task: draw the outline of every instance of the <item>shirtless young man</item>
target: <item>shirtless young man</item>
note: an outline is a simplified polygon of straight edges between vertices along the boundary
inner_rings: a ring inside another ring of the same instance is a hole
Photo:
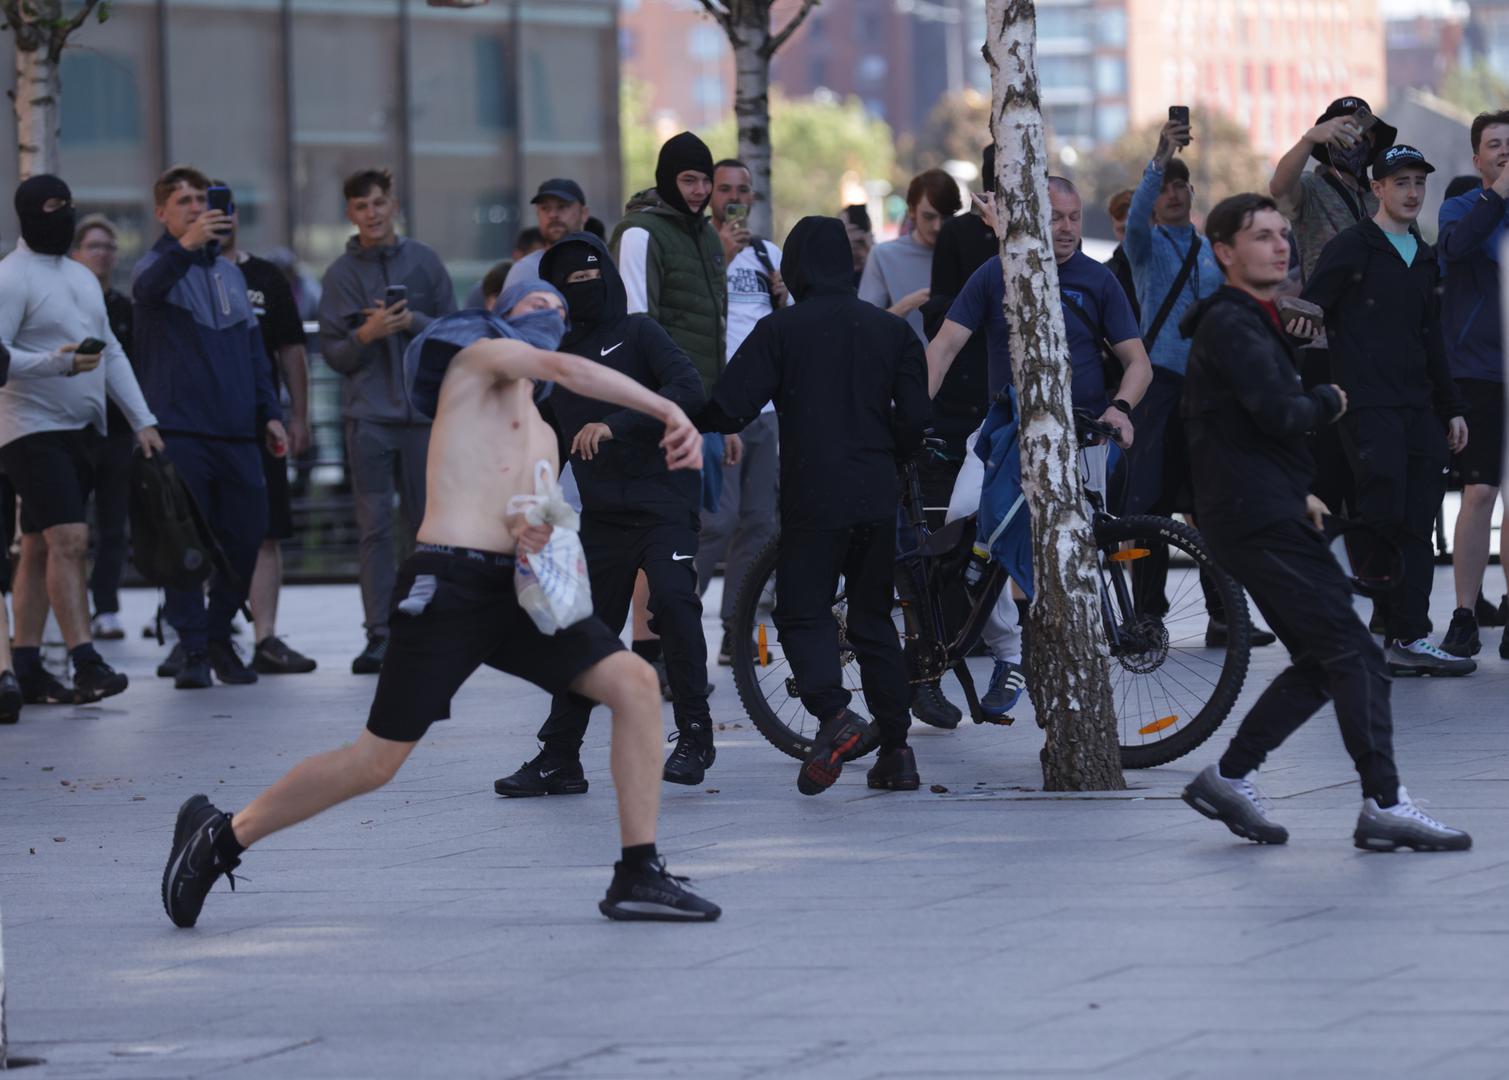
[[[537,552],[548,539],[550,526],[533,526],[503,511],[512,496],[532,493],[536,461],[557,465],[557,440],[535,407],[535,383],[553,381],[579,394],[642,411],[665,424],[664,449],[672,469],[700,469],[701,437],[679,406],[600,364],[509,338],[476,341],[436,364],[426,351],[413,390],[415,406],[435,415],[427,462],[428,501],[415,552],[400,572],[390,642],[366,728],[355,743],[305,760],[232,817],[196,794],[180,808],[163,886],[164,907],[176,926],[192,927],[213,884],[222,873],[231,878],[246,846],[390,781],[432,721],[448,718],[450,698],[486,659],[555,695],[569,690],[609,706],[613,722],[611,766],[618,797],[623,852],[600,910],[611,920],[712,921],[721,909],[684,888],[666,869],[654,846],[661,773],[661,726],[659,685],[652,666],[623,648],[616,635],[594,617],[547,637],[518,605],[513,589],[514,551]],[[544,284],[507,314],[511,324],[552,308],[557,328],[543,339],[558,343],[565,309],[559,293]]]

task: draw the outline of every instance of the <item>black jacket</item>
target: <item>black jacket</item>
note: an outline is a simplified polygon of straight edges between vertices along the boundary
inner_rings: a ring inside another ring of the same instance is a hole
[[[1226,285],[1188,310],[1180,324],[1183,336],[1192,340],[1181,405],[1189,452],[1197,518],[1201,532],[1216,539],[1237,539],[1281,520],[1303,519],[1314,470],[1306,435],[1330,422],[1340,410],[1340,400],[1328,384],[1306,391],[1301,384],[1295,349],[1264,306],[1245,291]]]
[[[617,513],[680,520],[698,515],[701,486],[695,471],[668,471],[660,444],[664,434],[663,424],[644,414],[581,396],[557,386],[546,401],[562,438],[567,445],[585,424],[604,422],[613,432],[590,462],[574,457],[571,462],[586,514]],[[604,241],[589,233],[579,233],[566,237],[543,256],[539,269],[542,280],[552,280],[554,257],[572,243],[585,243],[597,253],[607,292],[604,316],[592,325],[574,324],[560,350],[606,365],[678,404],[691,417],[705,405],[701,379],[689,358],[654,320],[643,314],[626,314],[627,300],[621,277]]]
[[[1103,264],[1114,273],[1127,296],[1139,326],[1141,325],[1141,307],[1136,295],[1136,290],[1130,262],[1122,245],[1118,243],[1111,257]]]
[[[1463,414],[1464,410],[1450,373],[1440,323],[1439,269],[1434,249],[1420,240],[1412,265],[1407,267],[1380,227],[1370,219],[1344,229],[1326,244],[1303,292],[1304,298],[1324,308],[1333,380],[1347,392],[1349,410],[1379,407],[1425,408],[1432,404],[1444,419]]]
[[[782,526],[787,529],[831,529],[894,518],[898,502],[897,461],[917,451],[928,416],[925,352],[906,321],[858,299],[852,277],[852,262],[844,225],[836,218],[806,217],[789,234],[783,254],[783,277],[796,303],[762,318],[745,340],[712,392],[711,403],[697,421],[704,431],[736,432],[755,419],[764,404],[773,399],[779,415]]]
[[[992,230],[977,213],[967,213],[950,218],[942,224],[933,255],[929,299],[922,308],[925,332],[930,340],[938,333],[955,299],[978,267],[999,254],[999,242]],[[966,438],[979,427],[989,406],[987,358],[984,326],[971,335],[959,352],[932,403],[934,433],[945,440],[952,455],[962,460]]]

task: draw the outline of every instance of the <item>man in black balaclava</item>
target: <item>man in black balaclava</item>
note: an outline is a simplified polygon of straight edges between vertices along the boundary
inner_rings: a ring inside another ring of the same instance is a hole
[[[663,428],[649,416],[557,389],[549,401],[562,438],[570,442],[571,464],[582,499],[581,529],[596,616],[617,633],[628,615],[637,575],[642,571],[648,579],[653,627],[661,635],[677,725],[677,745],[664,766],[663,778],[670,783],[698,785],[715,758],[707,701],[706,645],[694,565],[698,544],[700,487],[696,473],[668,470],[660,444]],[[624,287],[605,243],[589,233],[575,233],[561,240],[546,253],[540,264],[541,279],[560,290],[568,304],[570,327],[559,349],[601,363],[670,399],[692,416],[706,400],[697,373],[687,356],[652,318],[627,313]],[[540,730],[541,752],[511,775],[495,782],[496,793],[512,797],[586,792],[588,786],[578,757],[593,702],[565,693],[554,698],[550,715]]]

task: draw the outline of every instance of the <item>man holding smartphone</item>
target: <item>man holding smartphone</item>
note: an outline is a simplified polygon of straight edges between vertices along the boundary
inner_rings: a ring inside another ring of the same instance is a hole
[[[417,240],[396,234],[396,220],[400,209],[390,171],[371,167],[354,173],[344,184],[347,218],[358,230],[324,276],[320,312],[321,352],[330,368],[344,376],[340,399],[359,533],[360,577],[367,645],[352,663],[353,674],[376,674],[387,650],[389,610],[395,579],[393,498],[398,494],[406,547],[410,546],[424,510],[426,458],[431,424],[411,404],[404,385],[403,353],[408,343],[436,317],[457,310],[452,282],[437,252]]]
[[[70,704],[94,701],[124,691],[129,681],[101,658],[92,644],[86,583],[88,540],[85,506],[94,486],[97,450],[107,431],[106,395],[121,408],[144,453],[158,452],[163,444],[126,355],[113,334],[100,286],[87,268],[69,257],[76,222],[70,188],[57,176],[39,175],[22,182],[14,198],[23,238],[0,264],[0,341],[10,353],[9,379],[0,388],[0,464],[20,497],[21,555],[14,584],[15,630],[14,666],[23,699],[27,704]],[[49,606],[55,611],[72,663],[75,685],[68,689],[42,667],[39,648]]]

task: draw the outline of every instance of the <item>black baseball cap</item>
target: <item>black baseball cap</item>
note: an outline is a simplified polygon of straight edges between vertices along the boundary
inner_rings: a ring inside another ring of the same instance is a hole
[[[1421,169],[1428,174],[1434,172],[1435,168],[1429,164],[1420,150],[1405,144],[1396,144],[1379,155],[1372,164],[1372,180],[1380,180],[1407,168]]]
[[[553,197],[568,202],[573,202],[585,205],[586,201],[582,188],[573,180],[566,178],[553,178],[545,181],[540,185],[534,197],[530,200],[531,204],[537,204],[546,198]]]
[[[1334,100],[1316,121],[1316,126],[1341,116],[1351,116],[1361,112],[1373,113],[1369,104],[1360,97],[1350,95]],[[1375,157],[1394,144],[1398,135],[1397,129],[1384,121],[1381,117],[1377,117],[1377,121],[1371,129],[1374,139],[1374,149]],[[1330,165],[1329,150],[1327,146],[1323,145],[1313,148],[1312,156],[1324,164]]]

